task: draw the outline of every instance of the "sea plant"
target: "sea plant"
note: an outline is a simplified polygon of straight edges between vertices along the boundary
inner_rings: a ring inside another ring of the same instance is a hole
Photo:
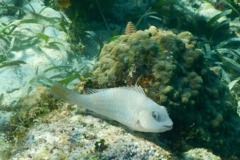
[[[136,27],[138,27],[144,20],[145,22],[146,25],[146,21],[149,21],[149,19],[153,19],[161,22],[161,18],[159,17],[159,13],[155,11],[150,8],[148,9],[147,9],[145,13],[142,15],[141,16],[137,22],[136,23]]]
[[[239,77],[234,80],[230,82],[228,86],[231,93],[237,101],[238,103],[238,107],[237,111],[240,116],[240,77]]]
[[[231,8],[233,11],[231,14],[232,17],[240,16],[240,10],[239,12],[240,6],[239,0],[221,0],[219,1],[218,1],[215,3],[214,4],[217,9],[224,10],[227,8]]]
[[[205,48],[205,57],[209,66],[221,79],[226,85],[228,85],[230,91],[234,98],[238,103],[238,111],[240,114],[240,98],[239,85],[240,65],[240,49],[239,51],[240,38],[238,37],[233,37],[221,42],[215,46],[210,47],[210,46],[205,44],[205,46],[209,46]]]
[[[231,18],[226,18],[226,16],[232,13],[232,10],[231,9],[221,12],[218,14],[214,16],[210,19],[207,21],[206,25],[206,29],[209,29],[209,40],[212,40],[216,34],[217,32],[219,35],[219,30],[223,29],[227,30],[229,29],[230,19]]]
[[[76,69],[72,68],[72,66],[68,65],[70,66],[57,66],[51,67],[45,70],[42,75],[46,75],[48,73],[52,71],[57,71],[57,73],[52,76],[48,77],[49,80],[53,81],[57,81],[65,85],[67,85],[71,82],[76,79],[79,79],[80,77],[80,71]],[[39,77],[40,76],[35,77],[38,79]]]
[[[27,49],[33,47],[37,47],[41,50],[41,46],[58,49],[60,50],[63,49],[65,50],[64,45],[62,42],[43,33],[35,33],[31,30],[26,28],[20,30],[17,28],[21,25],[26,24],[40,24],[44,26],[43,30],[43,32],[45,27],[49,26],[53,26],[59,30],[67,32],[67,27],[68,23],[64,16],[60,18],[53,17],[51,18],[41,15],[41,14],[46,8],[46,7],[42,9],[39,13],[36,13],[32,6],[32,11],[30,11],[30,13],[33,17],[32,18],[24,19],[12,22],[8,24],[2,23],[0,23],[0,39],[5,45],[2,47],[4,48],[0,53],[0,68],[4,67],[22,64],[26,63],[22,61],[11,61],[11,52],[14,51],[19,51]],[[20,13],[25,14],[26,11],[23,9],[18,7],[14,7],[14,9],[21,11]],[[13,7],[11,6],[3,6],[5,7],[0,7],[0,9],[12,9]],[[31,36],[27,35],[27,37],[24,33],[26,32],[33,34]],[[31,6],[30,2],[29,5]]]
[[[235,12],[236,8],[234,9],[230,7],[226,6],[225,10],[222,11],[212,17],[206,17],[198,13],[199,7],[199,3],[202,3],[200,2],[187,2],[192,4],[192,9],[190,9],[183,4],[178,1],[173,0],[171,1],[159,0],[155,2],[152,7],[153,11],[155,11],[159,13],[159,17],[161,18],[164,25],[170,29],[185,30],[192,32],[195,35],[199,37],[203,37],[213,41],[216,42],[222,41],[226,36],[230,36],[231,34],[230,29],[230,25],[231,19],[235,18],[231,15]],[[211,3],[213,2],[209,2],[209,5],[213,5],[214,8],[214,4]],[[203,1],[202,4],[204,3]]]

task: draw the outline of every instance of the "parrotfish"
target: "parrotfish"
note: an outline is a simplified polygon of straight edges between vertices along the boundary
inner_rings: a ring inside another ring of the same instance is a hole
[[[142,87],[138,86],[118,87],[114,88],[100,89],[93,90],[87,94],[81,94],[65,87],[58,83],[53,83],[51,90],[52,94],[67,101],[72,104],[75,104],[79,106],[94,112],[110,119],[117,121],[133,130],[143,132],[149,132],[158,133],[166,131],[171,130],[173,126],[173,123],[169,116],[167,111],[164,106],[159,105],[145,95],[145,93]]]

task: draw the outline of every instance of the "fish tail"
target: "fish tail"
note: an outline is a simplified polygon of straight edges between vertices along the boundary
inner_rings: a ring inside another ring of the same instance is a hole
[[[79,102],[78,103],[80,96],[81,98],[80,94],[70,89],[69,89],[58,83],[54,82],[50,90],[50,91],[53,95],[57,97],[65,100],[72,104],[78,104]]]

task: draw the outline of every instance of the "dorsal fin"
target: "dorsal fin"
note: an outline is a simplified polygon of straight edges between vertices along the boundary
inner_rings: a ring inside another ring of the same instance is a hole
[[[97,93],[109,90],[110,89],[122,89],[132,91],[145,95],[145,93],[142,87],[140,86],[134,85],[136,86],[127,86],[112,88],[98,89],[86,89],[86,92],[84,93],[89,94]]]
[[[142,87],[140,86],[134,85],[136,86],[130,86],[122,87],[118,87],[120,88],[132,91],[134,91],[141,94],[145,95],[145,93]]]
[[[112,88],[98,89],[94,89],[88,88],[85,90],[85,94],[90,94],[97,93],[105,91],[109,89],[110,89]]]

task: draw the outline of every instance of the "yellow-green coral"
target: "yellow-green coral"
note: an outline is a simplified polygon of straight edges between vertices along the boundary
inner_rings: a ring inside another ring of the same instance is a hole
[[[226,157],[226,155],[236,154],[236,152],[228,148],[231,145],[240,145],[240,140],[234,141],[231,137],[240,137],[240,131],[231,126],[240,126],[240,119],[237,114],[235,105],[230,96],[229,92],[225,86],[221,83],[216,74],[211,71],[205,63],[203,53],[198,49],[190,42],[192,38],[190,33],[187,34],[187,38],[181,33],[177,35],[170,31],[162,30],[152,26],[144,31],[138,31],[129,35],[124,35],[104,46],[100,54],[100,59],[96,64],[93,73],[92,82],[90,87],[95,88],[101,88],[140,84],[146,90],[146,94],[160,104],[166,106],[170,113],[170,115],[174,122],[174,128],[172,132],[168,133],[171,137],[182,137],[178,134],[184,133],[185,137],[189,143],[196,145],[202,145],[210,148],[220,154],[224,152]],[[183,40],[179,39],[184,36]],[[226,140],[222,141],[223,137]]]

